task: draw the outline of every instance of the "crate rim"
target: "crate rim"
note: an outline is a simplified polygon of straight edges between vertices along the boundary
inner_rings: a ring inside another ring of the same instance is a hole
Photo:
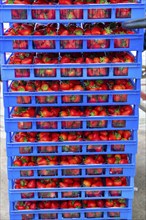
[[[133,163],[123,164],[104,164],[105,163],[101,164],[90,164],[86,165],[82,164],[70,165],[50,165],[38,166],[40,165],[36,166],[28,166],[24,167],[22,166],[16,167],[12,165],[9,165],[8,163],[8,169],[9,171],[14,170],[12,171],[16,170],[18,171],[25,170],[30,170],[30,169],[34,171],[47,169],[51,170],[49,169],[56,169],[60,170],[67,169],[82,169],[99,168],[103,168],[108,169],[106,168],[111,168],[111,165],[112,165],[112,168],[123,168],[130,169],[135,167],[135,163],[131,162]],[[11,159],[10,156],[9,158]]]
[[[38,213],[39,215],[40,211],[42,213],[46,213],[46,210],[49,214],[51,212],[56,213],[57,210],[57,213],[72,212],[74,213],[79,212],[88,212],[86,211],[93,212],[98,211],[102,212],[107,211],[105,212],[113,211],[117,212],[118,211],[131,211],[131,208],[129,207],[122,208],[118,207],[114,208],[103,208],[97,207],[95,208],[90,208],[74,209],[61,209],[63,210],[59,209],[48,209],[32,210],[20,210],[22,211],[14,210],[12,212],[12,210],[9,212],[16,214],[20,213],[21,214],[31,213],[32,212],[36,214]],[[130,200],[132,200],[131,198]]]
[[[115,145],[119,144],[123,145],[128,143],[129,144],[135,144],[133,143],[137,144],[137,140],[130,140],[122,141],[124,140],[120,141],[110,141],[106,140],[108,141],[68,141],[60,142],[62,141],[58,142],[7,142],[8,145],[17,145],[15,146],[19,145],[26,146],[26,145],[30,146],[34,145],[35,146],[40,146],[41,143],[41,146],[48,146],[48,144],[50,145],[57,146],[55,145],[61,146],[68,145],[72,146],[70,145],[102,145],[100,144],[105,145],[110,144]],[[12,132],[8,132],[6,133],[10,133]],[[137,132],[137,129],[136,130]]]
[[[43,5],[35,5],[31,4],[25,5],[21,4],[17,5],[13,4],[9,4],[1,3],[0,1],[0,5],[2,10],[5,9],[27,9],[31,10],[40,9],[57,9],[55,10],[64,9],[93,9],[93,7],[98,9],[99,7],[101,10],[101,7],[107,9],[105,8],[110,9],[123,8],[127,7],[128,8],[143,8],[145,5],[144,0],[139,1],[141,2],[133,3],[128,3],[110,4],[89,4],[75,5],[77,4],[69,5],[64,5],[60,4],[48,5],[41,4]]]
[[[97,190],[102,191],[109,191],[113,190],[114,192],[114,190],[119,191],[125,191],[132,190],[134,186],[132,185],[133,186],[115,187],[106,187],[108,186],[100,187],[77,187],[79,188],[72,187],[58,188],[60,187],[52,188],[32,188],[26,189],[28,188],[24,189],[9,189],[9,193],[13,194],[15,193],[19,194],[20,193],[32,192],[36,193],[41,192],[63,192],[74,191],[72,192],[81,191],[85,191],[89,190],[93,191]],[[95,199],[100,199],[104,197],[99,197]],[[47,199],[46,197],[45,199]],[[26,199],[27,201],[27,198]]]
[[[109,121],[114,120],[129,120],[138,119],[138,115],[131,115],[123,116],[119,115],[113,116],[107,116],[109,115],[105,116],[78,116],[70,117],[72,116],[64,117],[42,117],[38,118],[34,117],[27,118],[19,117],[13,117],[9,118],[7,117],[5,118],[6,122],[19,122],[21,118],[22,121],[30,121],[31,119],[31,122],[44,121],[48,120],[49,121],[71,121],[75,119],[78,121],[83,120],[81,121],[92,120],[111,120]]]
[[[125,38],[136,39],[140,39],[138,38],[143,37],[143,34],[141,33],[136,33],[134,34],[115,34],[99,35],[63,35],[52,36],[46,35],[38,35],[40,36],[30,35],[25,36],[19,35],[11,35],[13,36],[7,35],[1,35],[0,38],[1,42],[3,40],[9,41],[7,40],[38,40],[42,40],[42,36],[43,36],[43,40],[49,39],[52,40],[59,40],[59,41],[68,39],[68,40],[72,39],[72,36],[75,39],[86,40],[98,38],[105,39],[120,39]]]
[[[13,68],[20,69],[28,68],[30,69],[47,68],[57,68],[55,69],[62,68],[94,68],[109,67],[107,68],[114,67],[112,68],[119,67],[134,67],[141,66],[141,63],[139,62],[135,63],[106,63],[100,64],[102,63],[96,64],[85,64],[87,63],[75,64],[71,63],[65,64],[54,64],[56,65],[52,64],[30,64],[26,65],[22,64],[17,65],[15,64],[3,64],[2,62],[1,67],[3,69],[15,69]]]
[[[74,90],[64,91],[66,90],[62,91],[53,91],[49,92],[51,91],[39,92],[26,92],[28,91],[20,92],[3,92],[3,93],[5,97],[8,96],[22,96],[24,95],[33,97],[34,96],[45,96],[52,95],[56,96],[69,95],[108,95],[112,94],[110,95],[121,94],[135,94],[140,91],[140,88],[136,90],[127,90],[129,89],[125,90],[102,90],[90,91],[92,90],[86,91],[88,90],[84,91]]]

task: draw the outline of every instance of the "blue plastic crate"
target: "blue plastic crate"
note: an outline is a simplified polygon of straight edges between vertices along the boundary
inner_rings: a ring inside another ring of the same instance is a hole
[[[142,75],[141,62],[142,64],[142,56],[141,51],[137,51],[135,57],[135,62],[133,63],[115,63],[85,64],[87,63],[79,64],[54,64],[56,65],[50,64],[39,64],[35,65],[35,64],[26,65],[22,64],[19,65],[9,64],[10,53],[9,55],[9,59],[6,53],[2,54],[2,66],[1,64],[2,72],[2,79],[3,81],[10,80],[23,80],[21,79],[28,80],[57,80],[67,80],[88,79],[106,79],[131,78],[140,79]],[[70,77],[68,76],[69,70],[77,72],[77,69],[81,69],[78,76]],[[96,76],[90,76],[89,72],[91,68],[92,69],[96,72]],[[46,71],[49,70],[53,71],[50,77],[46,76],[44,71]],[[104,75],[99,71],[104,70]],[[65,76],[64,74],[63,70],[64,72],[65,70]],[[21,69],[21,74],[20,72]]]
[[[41,143],[41,147],[40,149],[40,144],[36,143],[31,144],[30,142],[26,143],[15,143],[17,142],[11,143],[7,143],[7,156],[16,156],[14,155],[23,156],[35,156],[33,155],[40,156],[44,156],[48,155],[49,156],[78,155],[82,155],[109,154],[117,154],[122,153],[127,154],[131,153],[136,154],[137,152],[137,145],[138,147],[137,141],[126,141],[126,143],[125,143],[118,141],[116,143],[114,142],[110,144],[106,143],[107,144],[100,144],[97,142],[93,144],[93,143],[88,144],[84,143],[80,144],[76,143],[72,144],[68,142],[66,145],[61,143],[57,144],[57,146],[54,144]],[[74,146],[74,151],[72,150],[72,146]],[[49,146],[51,146],[51,153]],[[101,151],[97,150],[100,149]]]
[[[122,51],[134,51],[136,50],[143,51],[143,32],[142,30],[141,34],[135,33],[137,34],[125,34],[119,35],[121,34],[115,35],[100,35],[94,36],[96,35],[86,36],[43,36],[43,40],[54,40],[54,48],[50,49],[36,49],[34,43],[37,40],[42,40],[42,36],[2,36],[0,37],[1,47],[1,52],[54,52],[95,52]],[[109,45],[107,48],[91,49],[87,46],[88,40],[97,40],[99,39],[104,39],[108,41]],[[72,40],[72,39],[80,41],[77,49],[63,49],[61,43],[62,45],[63,40]],[[20,40],[24,41],[28,44],[27,45],[26,49],[14,48],[14,44],[17,40],[20,41]],[[117,39],[121,39],[122,41],[126,41],[129,46],[125,47],[123,46],[116,48],[115,43],[116,38]]]
[[[125,176],[129,175],[130,176],[134,176],[135,174],[135,156],[136,155],[132,154],[128,156],[129,164],[112,164],[112,167],[111,164],[93,164],[95,165],[90,164],[86,165],[87,164],[64,165],[57,165],[49,166],[51,165],[37,166],[23,166],[21,167],[13,166],[13,163],[14,159],[10,157],[8,159],[8,178],[11,179],[18,179],[23,178],[23,179],[27,178],[31,179],[42,178],[69,178],[94,177],[105,177],[110,176],[110,177],[118,175],[119,176]]]
[[[138,115],[137,117],[131,116],[123,116],[114,117],[106,116],[102,117],[98,116],[93,116],[95,117],[68,117],[62,118],[58,117],[54,118],[24,118],[26,119],[21,118],[5,119],[5,128],[6,132],[10,132],[15,131],[13,132],[32,131],[42,132],[49,131],[78,131],[89,131],[104,130],[105,128],[109,130],[133,129],[133,128],[138,129]],[[67,126],[66,124],[67,128],[61,123],[66,122],[72,122],[75,120],[79,122],[79,124],[77,128],[72,127],[68,127],[68,124]],[[95,121],[100,122],[104,121],[104,125],[100,126],[99,124],[95,127],[90,126],[88,122]],[[55,125],[55,128],[51,127]],[[119,121],[114,121],[117,120]]]
[[[82,220],[87,219],[91,220],[92,219],[100,219],[98,220],[107,219],[105,220],[115,219],[112,217],[110,217],[110,213],[113,212],[115,213],[119,212],[120,216],[118,217],[116,217],[116,219],[123,220],[132,220],[132,207],[131,209],[132,204],[132,200],[129,199],[128,202],[128,208],[102,208],[78,209],[62,209],[64,210],[58,209],[57,212],[57,218],[54,219],[65,219],[69,220],[71,218],[64,218],[64,213],[79,213],[79,215],[76,219]],[[10,219],[13,220],[22,219],[22,214],[32,214],[32,220],[36,220],[41,219],[41,214],[45,214],[54,213],[56,214],[56,210],[51,209],[43,210],[32,210],[34,211],[29,210],[21,211],[14,210],[14,205],[11,201],[10,208],[10,212],[11,210],[10,216],[11,214]],[[100,212],[102,216],[98,218],[88,218],[86,214],[90,212],[91,213]]]
[[[145,9],[144,0],[143,2],[142,0],[135,4],[102,4],[80,5],[9,5],[1,4],[1,22],[5,22],[5,23],[22,21],[24,24],[24,22],[43,23],[48,23],[49,20],[52,23],[65,23],[70,22],[74,23],[79,22],[77,23],[88,22],[96,22],[94,21],[101,22],[110,22],[114,21],[118,22],[129,19],[137,19],[143,17],[144,17]],[[41,9],[56,10],[54,11],[55,15],[54,18],[50,19],[37,19],[33,18],[32,10],[38,10]],[[106,18],[98,19],[94,19],[91,14],[91,16],[88,14],[94,9],[96,14],[96,9],[102,9],[110,9],[108,10],[108,15]],[[65,10],[66,8],[67,10],[71,9],[80,11],[81,15],[76,19],[72,19],[65,16],[65,17],[61,16],[61,10]],[[117,14],[117,10],[115,9],[121,9],[123,8],[130,9],[130,15],[129,15],[125,18],[123,17],[121,12],[118,16]],[[12,10],[20,10],[19,16],[13,16]],[[21,17],[21,12],[23,15],[23,17]]]
[[[66,77],[61,74],[61,70],[62,70],[64,66],[64,70],[65,68],[67,73],[71,70],[76,71],[76,69],[80,67],[79,66],[73,65],[65,65],[61,66],[61,65],[57,67],[57,65],[52,67],[52,64],[51,67],[52,70],[56,69],[56,75],[53,77],[37,76],[36,71],[38,70],[41,74],[41,72],[45,72],[45,70],[50,69],[49,64],[48,66],[41,64],[43,65],[32,65],[29,67],[22,66],[20,65],[16,67],[10,66],[2,65],[2,79],[3,81],[10,80],[23,80],[21,79],[30,80],[75,80],[80,79],[78,80],[85,79],[116,79],[121,78],[119,79],[126,78],[133,78],[140,79],[142,75],[142,70],[140,64],[125,64],[125,66],[122,62],[121,64],[109,64],[109,65],[105,67],[101,65],[80,65],[81,71],[81,76],[76,77],[78,76],[70,77],[66,76]],[[106,68],[107,72],[105,76],[100,76],[102,75],[96,76],[89,76],[88,73],[88,69],[89,69],[92,68],[98,71],[99,68]],[[17,77],[17,71],[18,69],[22,70],[22,74],[21,77]],[[123,74],[124,68],[126,71],[126,75]],[[118,70],[122,74],[117,75]],[[25,76],[25,72],[26,70],[27,77]]]
[[[119,188],[113,187],[88,187],[89,188],[81,187],[83,188],[78,187],[78,189],[72,188],[67,188],[61,189],[63,188],[49,189],[38,189],[26,190],[28,189],[22,190],[15,190],[17,189],[11,190],[9,188],[9,197],[10,201],[21,201],[30,200],[28,201],[34,200],[39,201],[44,200],[48,201],[61,200],[71,200],[75,199],[76,200],[80,200],[84,199],[87,200],[107,199],[119,199],[124,198],[133,199],[134,193],[134,187],[117,187]],[[110,191],[115,192],[113,191],[120,193],[120,195],[118,196],[112,196],[110,195]],[[64,194],[62,194],[66,192],[68,192],[72,193],[72,196],[68,197],[64,197]],[[93,193],[93,196],[91,196],[89,197],[85,194],[89,192],[89,191]],[[52,193],[53,193],[54,197],[52,198],[47,198],[44,196],[50,196],[48,195]],[[102,196],[96,197],[94,196],[97,193],[102,194]],[[23,194],[25,196],[33,196],[30,198],[22,198]]]
[[[14,156],[18,155],[23,156],[29,155],[27,156],[39,156],[43,155],[44,156],[48,155],[52,156],[67,155],[93,155],[97,154],[101,155],[110,154],[126,154],[130,153],[130,161],[134,161],[134,156],[137,151],[137,141],[134,140],[136,139],[137,140],[137,130],[135,130],[134,132],[133,130],[132,140],[124,141],[80,141],[68,142],[70,141],[62,142],[48,142],[44,143],[40,142],[41,143],[34,142],[36,143],[24,142],[15,142],[9,143],[10,141],[10,135],[11,134],[7,133],[7,145],[7,155],[10,156]],[[51,147],[51,153],[50,150],[50,145]]]
[[[15,93],[9,92],[4,92],[4,106],[6,107],[21,106],[55,106],[61,106],[59,105],[66,106],[85,106],[106,105],[119,105],[123,104],[126,105],[130,105],[134,104],[139,105],[140,101],[140,93],[139,91],[131,90],[122,90],[124,91],[116,90],[107,90],[105,91],[98,91],[94,92],[90,91],[78,91],[58,92],[36,92],[38,93],[32,92],[13,92]],[[66,97],[64,96],[77,97],[81,100],[77,102],[63,102],[63,97]],[[118,94],[122,96],[122,98],[125,94],[125,97],[124,101],[119,102],[115,102],[113,97]],[[90,102],[90,98],[94,97],[98,99],[99,96],[105,99],[103,102],[98,101],[98,100],[94,103]],[[40,97],[46,97],[46,99],[45,103],[40,103],[37,101],[39,96]]]
[[[22,156],[23,154],[26,155],[31,156],[50,155],[79,155],[86,155],[88,154],[95,155],[97,152],[97,148],[100,148],[100,150],[98,149],[99,153],[97,154],[106,154],[133,153],[133,154],[137,152],[137,140],[138,136],[137,129],[136,129],[132,131],[132,135],[131,139],[126,141],[122,140],[118,141],[74,141],[54,142],[32,142],[34,143],[28,142],[15,142],[14,139],[14,135],[16,134],[7,133],[6,139],[7,147],[7,155],[10,156],[14,156],[18,155]],[[71,146],[76,146],[74,151],[72,150]],[[53,146],[53,148],[49,149],[50,146]]]
[[[135,78],[141,78],[142,73],[141,69],[142,57],[141,51],[137,51],[135,55],[134,56],[134,62],[132,63],[109,63],[85,64],[87,63],[79,64],[75,63],[75,64],[36,64],[25,65],[23,64],[9,64],[10,57],[14,54],[6,53],[2,54],[2,79],[4,80],[8,79],[9,81],[12,77],[16,79],[30,79],[30,75],[31,76],[31,80],[33,79],[40,80],[44,79],[45,80],[53,80],[58,79],[56,80],[65,79],[77,79],[77,77],[70,77],[66,76],[67,73],[68,75],[68,71],[72,70],[77,71],[77,68],[80,69],[79,76],[78,74],[78,79],[80,78],[82,79],[87,78],[91,79],[102,78],[110,78],[108,77],[115,78],[119,77],[134,78],[131,76],[135,76]],[[53,76],[51,77],[47,77],[42,75],[42,71],[45,70],[49,70],[53,70]],[[89,72],[90,68],[94,70],[95,72],[99,70],[99,74],[96,74],[96,77],[90,76]],[[104,70],[104,77],[100,72],[100,70]],[[58,55],[58,63],[60,58],[59,53]],[[18,74],[18,73],[21,69],[22,72]],[[65,71],[65,75],[64,74],[62,71]]]
[[[130,80],[130,83],[134,85],[132,90],[111,90],[89,91],[91,90],[85,91],[76,91],[72,90],[66,91],[58,91],[36,92],[29,92],[25,91],[19,92],[13,92],[9,91],[10,89],[9,82],[4,82],[3,91],[4,97],[4,104],[6,107],[11,106],[25,105],[30,106],[34,105],[37,106],[42,106],[45,104],[46,106],[50,105],[51,106],[61,106],[59,105],[66,106],[71,106],[76,105],[76,106],[80,105],[80,106],[100,104],[102,105],[105,104],[111,105],[116,104],[139,104],[140,98],[139,100],[140,92],[140,80],[138,79],[134,81]],[[118,98],[116,101],[116,97]],[[91,100],[93,99],[94,101]]]
[[[51,131],[67,131],[94,130],[104,130],[106,127],[108,130],[113,129],[127,129],[138,128],[138,105],[132,106],[133,108],[133,114],[128,116],[117,115],[117,116],[81,116],[75,117],[71,116],[61,117],[36,117],[39,112],[39,108],[36,108],[34,117],[22,117],[18,116],[14,117],[13,118],[14,108],[6,108],[5,111],[5,128],[6,132],[19,131]],[[96,121],[94,125],[90,124],[94,121]],[[78,123],[73,123],[76,121]]]
[[[8,167],[8,179],[24,179],[41,178],[39,179],[46,178],[74,178],[72,177],[78,178],[91,177],[89,178],[98,177],[112,177],[117,176],[117,174],[111,174],[110,172],[110,168],[106,168],[112,166],[110,165],[101,165],[100,167],[96,165],[97,166],[85,166],[87,167],[83,166],[85,168],[79,168],[79,166],[69,167],[70,166],[65,167],[67,168],[63,167],[59,169],[59,167],[54,168],[54,175],[52,176],[40,176],[40,174],[38,173],[41,173],[47,170],[48,171],[52,173],[52,167],[46,169],[41,167],[36,168],[32,167],[23,169],[24,168],[18,168],[16,169],[15,167],[11,168]],[[122,174],[118,174],[119,177],[120,176],[125,176],[129,175],[131,176],[135,176],[136,171],[135,170],[135,164],[131,164],[133,165],[115,165],[114,168],[121,168],[122,170]],[[86,173],[86,169],[92,169],[92,168],[95,169],[95,170],[100,168],[103,169],[103,173],[98,175],[90,175]],[[76,169],[77,167],[80,172],[79,175],[76,176],[72,175],[63,175],[63,171],[67,172],[67,170]],[[32,173],[31,176],[22,176],[21,174],[22,173],[26,173],[30,172]],[[42,171],[40,172],[38,171]],[[21,170],[21,173],[20,172]]]
[[[122,186],[117,187],[111,186],[113,187],[102,186],[104,187],[84,187],[82,186],[77,188],[73,187],[59,188],[58,187],[54,188],[47,188],[19,189],[15,189],[15,183],[13,180],[9,180],[9,195],[10,201],[17,201],[34,200],[38,201],[45,200],[73,200],[71,199],[80,200],[85,200],[112,199],[116,199],[125,198],[132,199],[134,195],[134,178],[132,177],[127,177],[127,186],[121,187]],[[67,193],[68,191],[70,194],[69,196]],[[113,193],[116,191],[117,195]]]
[[[102,213],[99,209],[90,209],[86,210],[82,209],[81,211],[81,209],[77,211],[76,209],[75,212],[74,212],[71,210],[64,210],[64,213],[77,213],[78,214],[78,218],[75,218],[73,219],[86,220],[84,219],[88,220],[97,219],[101,220],[105,219],[107,220],[114,219],[114,218],[109,216],[109,211],[113,211],[116,213],[116,212],[120,212],[120,217],[116,217],[116,219],[123,220],[132,220],[132,209],[128,209],[124,208],[126,209],[111,209],[108,211],[109,210],[102,209]],[[24,211],[20,213],[20,211],[15,211],[11,212],[10,220],[18,220],[22,219],[22,215],[21,213],[25,214],[24,215],[28,213],[32,214],[33,217],[32,220],[36,220],[40,219],[42,220],[45,218],[41,218],[41,214],[43,216],[42,214],[46,214],[49,212],[47,211],[41,211],[43,210],[35,212],[37,211],[32,212],[28,211]],[[86,217],[86,214],[90,212],[94,213],[97,212],[101,212],[102,216],[103,217],[95,218],[90,218]],[[55,220],[60,219],[65,219],[69,220],[71,218],[64,218],[63,211],[62,212],[57,210],[57,218],[55,218]]]
[[[113,117],[109,118],[108,116],[104,118],[105,117],[99,117],[94,116],[96,117],[81,117],[74,119],[75,118],[64,119],[58,120],[58,118],[51,118],[51,121],[50,119],[42,118],[42,120],[38,119],[36,121],[35,117],[34,119],[30,118],[26,119],[19,119],[21,118],[15,119],[6,119],[5,122],[5,128],[6,132],[13,132],[11,131],[17,132],[15,131],[20,132],[25,131],[23,132],[35,131],[40,132],[51,131],[88,131],[105,130],[105,128],[109,130],[112,130],[117,129],[115,130],[127,129],[127,130],[135,128],[136,130],[138,127],[138,118],[136,117],[117,117]],[[66,121],[66,122],[70,121],[74,121],[75,120],[80,122],[80,126],[76,128],[70,127],[66,128],[62,126],[62,122]],[[89,127],[88,122],[91,121],[99,121],[99,124],[101,120],[105,120],[105,125],[102,127]],[[51,127],[43,127],[43,122],[50,123],[52,122],[53,124],[55,123],[56,128],[52,128],[50,124],[49,126]],[[116,121],[116,125],[112,125],[115,120],[119,120],[119,124]],[[122,125],[120,125],[121,121],[120,120],[122,120]],[[36,123],[40,123],[41,121],[41,125]]]

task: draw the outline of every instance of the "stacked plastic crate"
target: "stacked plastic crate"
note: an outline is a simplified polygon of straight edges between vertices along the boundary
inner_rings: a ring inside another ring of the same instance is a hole
[[[10,220],[27,219],[109,219],[132,220],[132,203],[134,192],[135,160],[138,141],[137,137],[138,125],[138,109],[140,98],[140,84],[142,60],[141,55],[143,47],[143,30],[137,30],[130,31],[123,29],[121,23],[126,20],[140,18],[144,15],[144,1],[130,0],[122,1],[106,0],[87,1],[77,0],[73,1],[69,0],[51,1],[42,0],[30,1],[22,1],[10,0],[6,3],[1,3],[1,44],[3,89],[5,114],[6,145],[8,161],[8,169],[10,216]],[[9,23],[9,27],[4,31],[5,25]]]

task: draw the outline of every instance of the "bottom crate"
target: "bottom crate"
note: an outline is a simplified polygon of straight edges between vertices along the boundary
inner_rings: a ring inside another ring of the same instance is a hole
[[[67,220],[71,219],[86,220],[96,219],[101,220],[110,220],[114,219],[119,220],[132,220],[132,209],[126,209],[128,208],[120,209],[122,208],[116,209],[112,209],[110,210],[106,208],[105,210],[101,209],[98,208],[98,209],[93,208],[87,211],[87,209],[70,210],[52,210],[50,213],[48,210],[38,211],[29,211],[29,210],[21,212],[11,212],[10,215],[10,220],[44,220],[42,219],[49,220],[53,219],[58,220],[63,220],[61,219]]]

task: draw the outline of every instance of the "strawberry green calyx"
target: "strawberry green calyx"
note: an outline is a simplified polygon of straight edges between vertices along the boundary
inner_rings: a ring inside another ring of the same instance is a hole
[[[99,85],[103,84],[103,80],[96,80],[96,83]]]
[[[8,0],[8,4],[13,4],[14,3],[13,0]]]
[[[95,116],[95,114],[96,113],[92,112],[91,111],[90,116]]]
[[[108,27],[104,29],[106,33],[107,34],[111,34],[112,33],[112,29],[109,27]]]
[[[83,31],[81,30],[76,30],[73,32],[77,35],[83,35]]]
[[[43,86],[41,87],[43,91],[47,91],[49,88],[49,86],[47,84],[43,84],[45,85],[41,85]]]
[[[103,63],[105,61],[105,57],[100,57],[100,63]]]

